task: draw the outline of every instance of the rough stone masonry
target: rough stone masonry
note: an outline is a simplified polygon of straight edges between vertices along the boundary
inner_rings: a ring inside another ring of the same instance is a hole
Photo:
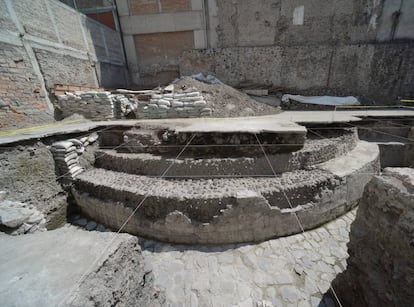
[[[414,298],[414,168],[386,168],[381,176],[375,176],[366,187],[363,197],[360,202],[355,221],[351,227],[350,240],[348,247],[349,257],[347,270],[336,279],[334,284],[345,304],[352,306],[412,306]]]

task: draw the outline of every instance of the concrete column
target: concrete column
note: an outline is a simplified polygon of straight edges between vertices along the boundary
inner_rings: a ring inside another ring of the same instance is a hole
[[[204,6],[203,8],[203,0],[191,0],[191,6],[192,10],[203,10]]]
[[[193,30],[194,36],[194,48],[197,49],[203,49],[207,48],[206,37],[206,31],[204,30],[195,30],[194,32]]]
[[[105,32],[104,34],[104,30],[101,26],[100,28],[100,31],[103,43],[104,43],[105,53],[107,59],[109,59],[109,55],[110,57],[108,47],[106,41]]]
[[[202,22],[202,29],[193,31],[194,37],[194,48],[197,49],[204,49],[208,47],[207,41],[207,32],[206,9],[204,6],[204,0],[191,0],[191,4],[193,12],[194,11],[201,11],[203,12],[202,17],[203,17]]]
[[[135,47],[135,43],[133,35],[124,35],[124,42],[128,65],[133,83],[138,83],[139,74],[138,59]]]
[[[219,23],[218,16],[218,9],[217,5],[216,0],[206,0],[206,2],[208,6],[207,17],[208,15],[208,23],[207,21],[208,26],[207,30],[208,40],[209,43],[208,48],[216,48],[218,45],[218,40],[217,33],[216,29]]]
[[[129,0],[116,0],[116,4],[118,9],[118,12],[119,16],[128,16],[130,15],[130,11]]]

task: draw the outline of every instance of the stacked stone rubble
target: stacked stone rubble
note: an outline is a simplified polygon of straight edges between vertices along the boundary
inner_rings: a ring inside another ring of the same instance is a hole
[[[79,160],[79,156],[85,151],[85,147],[97,141],[98,137],[98,133],[93,133],[88,136],[83,137],[78,139],[71,139],[57,142],[52,144],[51,149],[55,162],[55,166],[57,174],[61,182],[65,184],[72,182],[73,179],[85,170],[81,165]]]
[[[131,118],[136,118],[135,112],[136,112],[138,102],[133,99],[130,99],[124,95],[116,94],[117,95],[113,95],[113,110],[114,118],[120,119],[124,117]]]
[[[37,232],[46,230],[45,223],[46,225],[46,220],[44,214],[38,210],[32,205],[28,205],[24,203],[19,202],[6,199],[7,193],[4,191],[0,191],[0,230],[7,233],[11,235],[20,235],[24,234]]]
[[[64,179],[73,179],[78,175],[84,170],[79,164],[79,159],[78,154],[84,151],[83,144],[80,140],[74,139],[69,140],[57,142],[53,144],[51,150],[54,157],[55,163],[56,168],[59,176],[60,176]]]
[[[106,91],[102,92],[93,91],[89,91],[83,92],[77,91],[73,93],[69,92],[62,95],[58,95],[57,98],[58,107],[62,113],[62,117],[67,117],[76,113],[82,115],[87,118],[92,119],[101,119],[114,118],[115,116],[114,104],[113,100],[114,96],[109,92]]]
[[[139,101],[138,110],[139,116],[145,118],[170,118],[203,117],[207,117],[211,116],[212,112],[211,108],[209,108],[201,93],[194,88],[191,88],[183,91],[160,93],[153,93],[148,101]]]
[[[73,93],[67,92],[65,94],[57,96],[57,106],[61,111],[63,118],[67,117],[76,113],[90,119],[127,118],[177,118],[200,117],[208,117],[212,115],[212,110],[208,105],[201,93],[195,88],[191,88],[184,90],[179,90],[175,91],[172,86],[172,90],[161,89],[147,92],[149,93],[135,96],[131,94],[112,94],[109,92],[98,92],[94,91],[80,92],[78,91]]]

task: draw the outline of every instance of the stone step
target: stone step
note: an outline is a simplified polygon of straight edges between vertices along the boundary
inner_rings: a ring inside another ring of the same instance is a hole
[[[72,190],[76,201],[86,215],[111,228],[118,229],[129,219],[123,230],[130,233],[169,242],[193,244],[220,244],[259,241],[275,237],[288,235],[316,227],[340,215],[356,205],[363,192],[364,186],[379,169],[379,152],[378,145],[360,141],[355,148],[347,154],[316,166],[310,170],[300,170],[284,173],[276,177],[248,178],[180,179],[170,179],[142,176],[111,171],[103,169],[91,169],[79,176]]]
[[[98,150],[95,155],[95,166],[119,172],[151,176],[160,176],[169,167],[166,177],[183,177],[192,178],[256,176],[266,176],[273,175],[272,169],[277,173],[308,168],[313,165],[325,162],[336,157],[343,155],[350,151],[355,147],[358,140],[356,130],[348,130],[343,131],[338,135],[324,139],[308,139],[305,143],[303,148],[297,151],[289,153],[272,154],[268,154],[268,161],[264,155],[249,157],[239,157],[227,158],[207,157],[201,158],[185,157],[176,159],[170,155],[166,155],[143,153],[120,153],[114,150]],[[272,168],[268,166],[270,161]]]
[[[207,155],[212,155],[216,157],[255,156],[264,154],[258,143],[258,139],[264,145],[268,154],[297,151],[303,147],[306,137],[306,128],[295,123],[287,121],[280,121],[276,122],[270,118],[248,118],[236,120],[229,118],[227,119],[201,119],[196,123],[191,121],[176,123],[171,122],[167,125],[153,126],[148,122],[138,128],[125,131],[120,130],[116,132],[108,130],[101,134],[101,146],[106,147],[116,147],[117,151],[124,152],[142,153],[165,154],[177,155],[187,144],[192,143],[186,149],[186,155],[197,157],[203,157]]]
[[[316,193],[325,187],[334,183],[336,177],[328,172],[316,169],[309,171],[302,170],[284,173],[278,177],[236,178],[190,179],[169,179],[128,174],[95,168],[87,171],[78,176],[76,184],[76,189],[98,198],[120,201],[134,208],[144,197],[148,197],[140,211],[149,217],[157,219],[164,217],[165,211],[169,213],[179,208],[193,207],[196,211],[200,209],[205,211],[207,206],[212,206],[218,209],[225,209],[227,204],[231,204],[233,198],[237,198],[237,194],[241,191],[254,191],[261,194],[268,200],[270,205],[280,208],[289,208],[289,204],[284,197],[284,192],[292,199],[295,206],[301,205],[310,202]],[[213,214],[210,218],[219,213],[218,211]]]

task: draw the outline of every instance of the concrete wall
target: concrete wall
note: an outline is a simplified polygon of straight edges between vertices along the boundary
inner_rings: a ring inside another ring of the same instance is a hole
[[[54,110],[48,94],[55,84],[67,84],[92,87],[114,87],[125,86],[128,81],[128,75],[125,63],[120,34],[90,19],[67,6],[55,0],[39,0],[35,1],[25,0],[14,1],[8,0],[0,0],[0,70],[0,129],[11,129],[53,121]]]
[[[410,97],[414,95],[414,15],[414,5],[413,1],[389,0],[354,0],[350,1],[330,0],[266,0],[256,1],[238,0],[232,1],[217,0],[208,2],[207,35],[209,50],[186,50],[180,62],[180,73],[184,75],[201,72],[214,74],[225,82],[235,86],[247,82],[283,88],[287,91],[308,94],[318,94],[359,95],[384,103],[394,102],[398,96]]]
[[[207,48],[207,35],[205,19],[204,0],[116,0],[120,17],[121,28],[123,33],[129,68],[133,82],[142,86],[154,86],[167,83],[179,76],[179,57],[182,51],[197,48]]]

